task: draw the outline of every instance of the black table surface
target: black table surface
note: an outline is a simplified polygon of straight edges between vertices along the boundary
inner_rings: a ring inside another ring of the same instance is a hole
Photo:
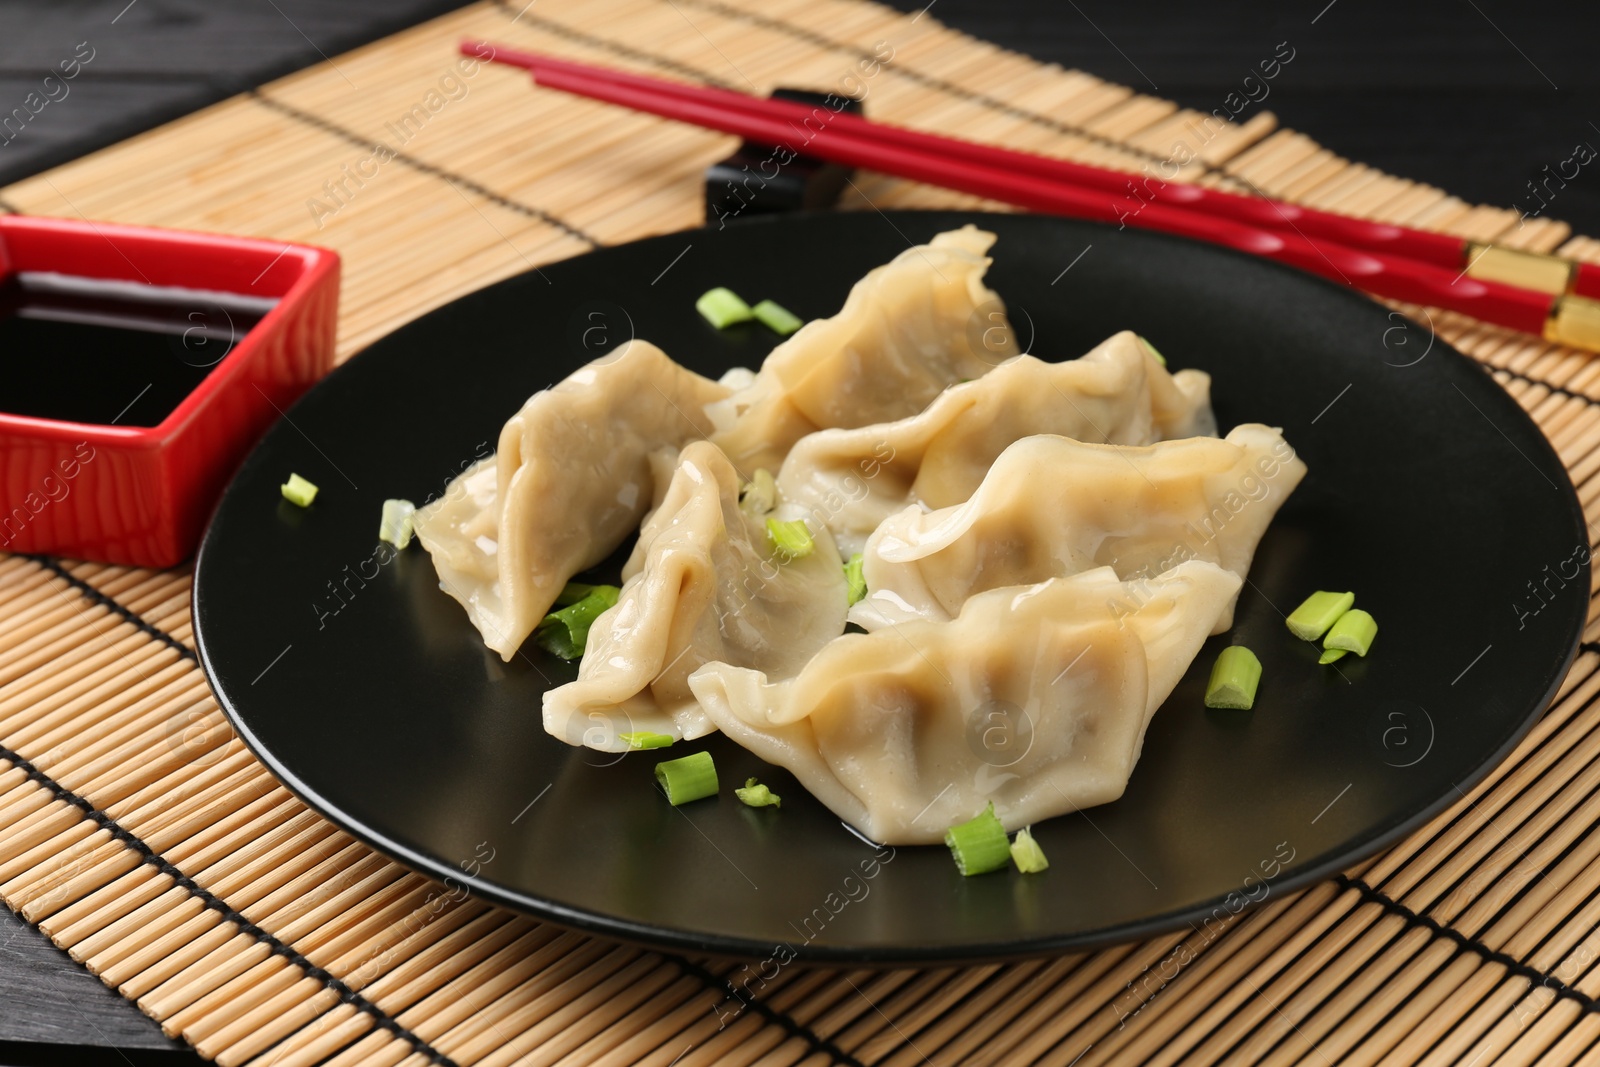
[[[1496,0],[1237,0],[1130,4],[1116,0],[889,0],[904,11],[921,10],[979,37],[1209,112],[1286,42],[1294,57],[1244,117],[1263,107],[1340,154],[1399,175],[1432,183],[1469,201],[1516,207],[1568,221],[1579,233],[1600,234],[1600,181],[1588,166],[1540,202],[1531,191],[1580,147],[1600,148],[1600,66],[1590,58],[1600,20],[1593,3],[1533,4]],[[86,41],[95,53],[59,106],[0,148],[0,185],[18,179],[457,6],[441,0],[112,0],[0,1],[0,114],[18,105],[44,74]],[[0,908],[0,1067],[9,1064],[188,1064],[197,1059],[21,920]]]

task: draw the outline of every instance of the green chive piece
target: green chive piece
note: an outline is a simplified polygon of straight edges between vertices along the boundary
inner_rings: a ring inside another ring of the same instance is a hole
[[[1314,641],[1320,638],[1353,606],[1355,599],[1353,592],[1336,592],[1316,591],[1287,617],[1287,626],[1294,635],[1305,641]]]
[[[1164,367],[1167,365],[1167,361],[1160,351],[1147,339],[1140,335],[1139,339],[1142,345],[1157,362]]]
[[[1004,867],[1010,859],[1011,853],[1006,833],[990,802],[985,811],[977,817],[949,828],[944,839],[952,854],[958,869],[963,877],[990,872]]]
[[[770,790],[768,786],[759,783],[754,777],[747,779],[745,786],[734,790],[736,797],[744,804],[751,807],[763,807],[768,806],[781,807],[781,798]]]
[[[716,795],[719,787],[713,760],[709,752],[701,751],[681,758],[658,763],[654,768],[655,777],[672,805],[677,806],[696,800]]]
[[[803,324],[802,320],[780,305],[768,298],[757,303],[752,310],[753,316],[782,337],[796,332]]]
[[[402,499],[386,499],[383,504],[379,532],[380,540],[391,543],[398,549],[405,549],[412,539],[414,530],[413,526],[415,507],[410,501]]]
[[[563,608],[581,601],[596,591],[606,587],[568,581],[553,603],[554,608]]]
[[[556,602],[559,606],[566,599],[565,605],[545,616],[535,629],[534,636],[538,644],[559,657],[568,660],[581,658],[585,651],[588,634],[595,619],[617,602],[621,590],[615,586],[586,586],[570,582]]]
[[[284,498],[298,506],[304,508],[310,506],[318,493],[318,487],[297,474],[291,473],[287,481],[280,486],[280,490]]]
[[[1343,614],[1333,625],[1324,642],[1324,648],[1354,652],[1359,656],[1365,657],[1378,630],[1376,622],[1370,614],[1360,609],[1353,609]]]
[[[751,320],[753,316],[752,309],[736,294],[724,287],[717,287],[706,292],[695,303],[696,310],[719,330],[734,324]]]
[[[676,739],[670,735],[654,732],[643,731],[639,732],[629,732],[618,734],[619,738],[631,748],[637,750],[654,749],[668,747],[674,743]]]
[[[1261,664],[1253,652],[1243,645],[1234,645],[1223,650],[1213,668],[1208,684],[1204,702],[1207,708],[1249,710],[1253,705],[1261,674]]]
[[[1010,845],[1010,855],[1017,868],[1024,874],[1038,873],[1048,868],[1049,864],[1041,848],[1031,834],[1031,828],[1024,828],[1018,832]]]
[[[767,518],[766,523],[769,538],[776,552],[787,559],[803,558],[814,550],[814,542],[808,528],[803,520],[780,521],[774,518]]]
[[[844,570],[848,588],[848,604],[853,605],[864,599],[867,592],[867,588],[863,572],[863,566],[864,562],[862,554],[856,552],[844,566]]]
[[[1324,665],[1330,664],[1342,658],[1348,654],[1346,650],[1342,649],[1328,649],[1321,654],[1318,661],[1319,664]]]
[[[758,468],[752,476],[752,481],[744,486],[741,491],[740,505],[742,510],[754,517],[759,517],[770,512],[777,506],[777,489],[774,477],[770,471],[764,468]]]

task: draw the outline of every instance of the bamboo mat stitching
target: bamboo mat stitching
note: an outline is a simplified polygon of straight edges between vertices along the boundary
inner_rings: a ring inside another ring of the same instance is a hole
[[[603,247],[603,242],[568,222],[540,208],[514,200],[496,192],[471,179],[398,151],[391,150],[391,158],[427,175],[439,178],[454,186],[466,189],[500,206],[546,223],[595,248]],[[372,148],[371,140],[321,117],[269,97],[254,88],[244,95],[274,111],[335,136],[360,148]]]
[[[1098,146],[1137,156],[1150,162],[1170,163],[1169,157],[1112,139],[1104,135],[1011,104],[987,94],[971,90],[941,78],[891,62],[885,63],[885,69],[918,84],[1058,133],[1086,140]],[[734,20],[772,30],[820,48],[842,53],[854,59],[878,60],[876,55],[849,44],[775,18],[731,7],[716,0],[681,0],[686,4],[704,9]],[[1197,156],[1193,162],[1197,176],[1233,177]],[[508,0],[495,0],[495,5],[505,11],[513,9]]]
[[[150,623],[138,614],[69,571],[54,557],[44,555],[18,554],[45,567],[95,603],[118,615],[152,638],[165,644],[177,651],[181,657],[198,664],[196,652],[170,634]]]
[[[164,874],[245,934],[268,946],[272,955],[281,957],[340,997],[340,1001],[371,1017],[380,1028],[408,1042],[438,1067],[460,1067],[454,1060],[433,1047],[344,982],[250,920],[164,858],[148,844],[84,798],[56,781],[19,753],[0,743],[0,759],[5,759],[57,798],[84,812],[89,819],[139,855],[143,862]],[[866,1067],[861,1061],[801,1023],[742,988],[683,957],[671,954],[660,955],[709,990],[741,1004],[733,1019],[749,1009],[843,1067]],[[144,634],[173,648],[190,661],[198,662],[194,651],[103,592],[69,572],[50,556],[22,555],[55,573],[87,598],[138,627]]]
[[[1555,976],[1495,949],[1432,918],[1418,913],[1362,880],[1341,873],[1330,879],[1343,887],[1356,890],[1363,899],[1377,905],[1386,912],[1400,918],[1408,928],[1427,929],[1434,937],[1451,941],[1460,948],[1506,968],[1508,972],[1526,979],[1535,986],[1547,989],[1558,999],[1570,999],[1586,1013],[1600,1012],[1600,1001],[1574,988]]]
[[[785,1013],[774,1008],[726,978],[722,978],[684,958],[664,953],[665,958],[712,990],[721,992],[742,1004],[740,1012],[749,1008],[794,1036],[803,1040],[816,1051],[847,1067],[866,1067],[862,1062],[830,1041],[821,1037]]]
[[[1502,375],[1508,378],[1542,388],[1553,394],[1579,400],[1590,406],[1600,405],[1600,399],[1553,384],[1544,380],[1504,368],[1484,366],[1485,372],[1496,378]]]
[[[513,16],[512,22],[521,21],[540,28],[553,35],[632,60],[649,63],[687,78],[708,83],[732,91],[740,91],[733,84],[671,59],[657,56],[616,41],[586,33],[530,13],[525,7]],[[496,0],[496,5],[508,14],[512,11],[511,5],[503,0]]]
[[[83,797],[68,789],[14,750],[0,743],[0,756],[58,799],[82,811],[88,819],[140,856],[142,862],[167,876],[240,931],[267,946],[272,955],[281,957],[340,997],[342,1002],[371,1017],[378,1027],[408,1042],[437,1067],[460,1067],[455,1062],[398,1022],[336,976],[316,965],[295,949],[250,920],[164,858],[147,843]]]

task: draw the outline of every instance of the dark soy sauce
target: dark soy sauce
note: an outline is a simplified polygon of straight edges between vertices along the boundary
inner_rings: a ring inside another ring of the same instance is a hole
[[[150,427],[166,418],[277,302],[273,299],[26,271],[0,279],[0,411],[18,415],[97,424]]]

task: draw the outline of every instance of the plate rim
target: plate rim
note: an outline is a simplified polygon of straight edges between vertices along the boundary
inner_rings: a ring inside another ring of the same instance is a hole
[[[1090,932],[924,946],[902,945],[894,949],[774,942],[688,930],[659,923],[646,923],[505,889],[401,843],[347,815],[292,772],[257,737],[217,684],[201,618],[202,578],[215,523],[234,488],[243,461],[212,510],[194,561],[190,614],[198,661],[217,704],[242,742],[282,785],[319,815],[374,850],[435,881],[459,884],[471,896],[560,926],[663,952],[686,952],[736,960],[764,959],[784,943],[795,963],[882,968],[999,963],[1094,950],[1151,938],[1183,927],[1221,906],[1225,897]],[[1588,613],[1586,601],[1575,601],[1566,626],[1565,650],[1549,684],[1492,755],[1454,784],[1458,794],[1447,793],[1387,829],[1344,849],[1341,854],[1290,876],[1271,879],[1271,891],[1257,901],[1247,898],[1237,914],[1331,878],[1377,853],[1430,821],[1498,769],[1547,713],[1577,658]],[[1159,246],[1171,243],[1246,262],[1321,286],[1330,297],[1367,308],[1385,307],[1365,294],[1303,270],[1224,247],[1152,230],[1127,230],[1104,223],[1028,212],[996,212],[941,209],[892,209],[877,216],[944,220],[954,227],[995,218],[1034,218],[1083,226]],[[398,326],[346,358],[310,388],[282,417],[286,420],[322,386],[368,352],[416,324],[558,264],[711,230],[704,226],[652,235],[585,251],[517,273],[461,295]],[[1558,492],[1587,539],[1587,524],[1578,492],[1551,441],[1530,414],[1496,383],[1492,392],[1535,432],[1541,447],[1539,457],[1561,472]],[[742,228],[796,225],[815,218],[874,217],[867,213],[815,210],[740,218],[727,225]],[[1428,327],[1446,358],[1462,360],[1493,380],[1484,365],[1438,335]],[[245,463],[265,444],[265,434],[246,456]],[[1423,325],[1406,313],[1391,311],[1421,329]],[[1588,582],[1593,563],[1585,562],[1581,573]]]

